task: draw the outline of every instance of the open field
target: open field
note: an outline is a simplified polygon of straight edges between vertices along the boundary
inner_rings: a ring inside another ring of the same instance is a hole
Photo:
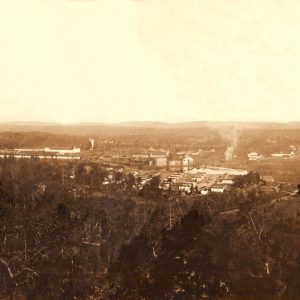
[[[298,184],[300,181],[300,156],[296,156],[295,158],[286,159],[274,158],[266,158],[258,161],[235,160],[231,161],[222,163],[221,166],[228,167],[245,169],[249,171],[253,171],[257,172],[262,176],[272,176],[276,182],[281,182],[293,184]]]

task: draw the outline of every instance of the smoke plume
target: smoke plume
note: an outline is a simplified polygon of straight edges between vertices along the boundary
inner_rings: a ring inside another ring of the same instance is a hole
[[[239,138],[238,133],[236,128],[235,127],[233,128],[228,128],[222,129],[220,133],[223,138],[227,141],[229,145],[228,145],[224,154],[226,161],[232,160],[233,158],[234,152],[237,146]]]
[[[89,141],[91,145],[90,151],[91,150],[95,149],[94,148],[94,146],[95,140],[91,138],[89,138]]]

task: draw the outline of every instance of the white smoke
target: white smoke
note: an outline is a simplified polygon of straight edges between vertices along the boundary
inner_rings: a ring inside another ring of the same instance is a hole
[[[235,128],[228,128],[221,130],[220,135],[229,142],[229,146],[227,147],[225,152],[224,154],[226,161],[232,160],[233,158],[234,152],[237,146],[239,138],[238,135],[237,129]]]
[[[95,139],[89,138],[89,143],[90,141],[91,146],[90,150],[93,150],[94,149]]]
[[[225,157],[226,161],[232,160],[234,151],[234,146],[231,146],[227,147],[227,148],[225,152]]]

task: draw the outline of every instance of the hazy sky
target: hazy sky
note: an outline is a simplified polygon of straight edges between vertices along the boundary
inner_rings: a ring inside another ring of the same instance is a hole
[[[171,122],[205,120],[260,121],[300,121],[300,0],[79,0],[0,0],[0,121],[108,122],[135,121],[167,121]]]

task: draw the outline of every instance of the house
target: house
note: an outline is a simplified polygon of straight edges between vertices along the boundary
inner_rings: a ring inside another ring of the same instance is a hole
[[[191,156],[187,155],[183,158],[182,163],[182,165],[185,166],[189,166],[193,164],[193,158]]]
[[[171,189],[174,191],[184,192],[185,193],[191,193],[192,191],[192,187],[189,183],[183,182],[179,182],[181,183],[175,183],[171,185]]]
[[[194,188],[197,186],[197,183],[189,180],[187,178],[186,180],[182,180],[178,182],[182,184],[188,185]]]
[[[155,160],[155,165],[158,167],[166,167],[167,165],[167,158],[165,157],[157,157]]]
[[[156,157],[153,157],[151,160],[150,158],[149,164],[155,166],[156,167],[166,167],[167,165],[167,158],[164,156],[160,156]],[[153,163],[151,164],[150,163],[151,161]]]
[[[203,175],[198,175],[200,176],[196,176],[192,177],[192,180],[197,183],[201,182],[204,177]]]
[[[168,166],[172,169],[176,168],[184,171],[188,171],[192,165],[193,163],[193,159],[191,156],[187,155],[184,156],[183,154],[176,153],[176,155],[174,155],[169,159]]]
[[[232,175],[226,175],[226,176],[222,181],[221,183],[226,185],[229,184],[227,185],[232,185],[234,184],[234,180],[236,176]]]
[[[141,179],[140,183],[142,184],[140,185],[144,185],[149,181],[149,177],[145,176],[142,176]]]
[[[202,195],[207,195],[209,191],[208,189],[204,188],[203,189],[202,188],[200,192],[201,194]]]
[[[254,152],[252,152],[247,155],[248,156],[248,160],[251,161],[255,161],[259,160],[263,158],[263,155],[258,155],[258,153]]]
[[[177,176],[169,176],[168,178],[168,182],[169,181],[173,183],[174,183],[180,178]]]
[[[213,185],[211,188],[211,192],[222,193],[226,190],[226,185],[222,185],[221,184],[217,185]]]
[[[184,172],[186,172],[190,169],[193,164],[193,158],[191,156],[187,155],[182,159],[182,167]]]
[[[192,185],[188,183],[180,183],[178,186],[178,190],[184,192],[191,193],[192,189]]]
[[[175,176],[179,178],[180,178],[185,174],[183,173],[175,173],[171,176]]]
[[[170,182],[166,179],[162,181],[161,184],[161,188],[165,190],[168,190],[170,187]]]

